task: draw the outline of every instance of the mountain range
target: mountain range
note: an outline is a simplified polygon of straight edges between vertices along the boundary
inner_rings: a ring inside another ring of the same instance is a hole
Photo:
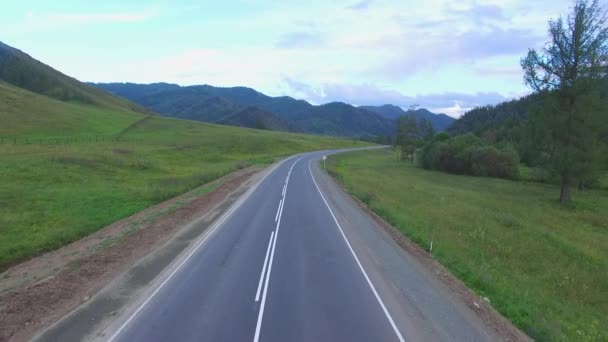
[[[424,118],[430,120],[436,131],[444,131],[455,119],[443,114],[434,114],[425,109],[406,111],[394,105],[357,107],[341,102],[334,102],[321,105],[313,105],[305,101],[292,98],[287,96],[275,97],[268,96],[250,88],[242,87],[232,87],[226,88],[207,85],[183,86],[165,83],[144,84],[124,83],[90,83],[94,86],[137,103],[150,110],[165,116],[239,126],[329,135],[365,137],[394,135],[396,124],[395,119],[401,115],[413,115],[420,119]]]
[[[386,118],[396,120],[398,117],[411,115],[420,120],[424,119],[430,121],[436,131],[441,132],[446,130],[457,120],[445,114],[439,114],[433,113],[428,110],[423,108],[415,109],[410,109],[406,111],[399,107],[390,104],[379,106],[360,106],[360,108],[372,111]]]
[[[396,118],[401,115],[414,115],[418,118],[429,119],[437,131],[444,131],[454,119],[443,114],[436,115],[424,109],[413,111],[404,111],[399,107],[390,105],[357,107],[341,102],[334,102],[321,105],[315,105],[286,96],[276,97],[267,96],[251,88],[241,87],[224,88],[207,85],[187,86],[165,83],[144,84],[122,83],[83,83],[58,71],[15,48],[0,42],[0,83],[4,82],[3,91],[25,97],[24,90],[57,100],[54,104],[58,112],[66,105],[90,105],[114,113],[129,114],[125,118],[133,114],[148,115],[155,113],[165,116],[220,124],[272,130],[352,137],[381,137],[395,135]],[[9,108],[11,102],[7,99],[0,107],[8,112],[17,113],[23,117],[15,117],[11,125],[27,125],[27,117],[37,114],[24,108]],[[72,123],[78,121],[103,120],[105,116],[84,116],[69,118]],[[61,126],[61,115],[54,117],[37,118],[47,120],[54,125]],[[62,112],[76,113],[75,107]]]

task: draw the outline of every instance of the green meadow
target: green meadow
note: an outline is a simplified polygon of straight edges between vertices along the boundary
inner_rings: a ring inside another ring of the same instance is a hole
[[[556,185],[478,177],[461,176],[424,170],[398,160],[398,155],[390,150],[345,153],[331,157],[327,165],[330,172],[343,183],[348,190],[411,239],[427,250],[433,241],[432,255],[479,294],[490,299],[492,305],[535,340],[608,341],[608,190],[604,189],[573,193],[574,205],[563,208],[558,202],[559,189]]]
[[[321,149],[364,145],[355,141],[335,138],[248,129],[152,116],[124,109],[63,102],[0,83],[0,136],[3,142],[0,146],[0,271],[18,262],[65,245],[131,214],[220,177],[232,171],[252,165],[268,165],[280,157],[299,152]]]

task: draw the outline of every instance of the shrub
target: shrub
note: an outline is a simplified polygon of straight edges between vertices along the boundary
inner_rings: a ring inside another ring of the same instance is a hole
[[[514,179],[517,175],[519,164],[519,158],[517,154],[514,150],[499,150],[492,146],[484,146],[472,150],[471,155],[471,170],[473,175]]]
[[[484,145],[480,139],[471,133],[453,138],[442,137],[441,139],[435,139],[430,143],[423,147],[418,159],[421,167],[428,169],[443,171],[450,173],[506,178],[512,179],[517,176],[519,164],[519,157],[516,151],[509,147],[502,150],[490,145]]]

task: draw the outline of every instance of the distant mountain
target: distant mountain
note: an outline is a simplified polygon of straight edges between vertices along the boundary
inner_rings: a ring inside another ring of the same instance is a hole
[[[297,132],[344,136],[382,136],[393,135],[395,131],[395,122],[374,112],[342,103],[331,103],[319,106],[312,105],[307,102],[289,97],[270,97],[247,87],[236,87],[226,88],[203,85],[181,87],[177,85],[164,83],[148,84],[116,83],[99,83],[94,85],[113,94],[124,97],[160,114],[167,116],[249,127],[263,126],[269,129],[287,130]]]
[[[0,80],[17,87],[62,101],[71,102],[77,102],[87,104],[95,104],[110,108],[130,110],[138,112],[146,112],[143,108],[131,102],[111,95],[105,92],[65,75],[49,66],[42,63],[23,52],[4,43],[0,42]]]
[[[436,114],[431,112],[426,109],[422,108],[415,110],[411,110],[405,111],[399,107],[394,105],[387,104],[380,106],[362,106],[358,107],[377,113],[382,116],[389,119],[396,119],[400,116],[409,115],[415,116],[418,120],[425,119],[429,120],[432,124],[436,132],[441,132],[446,131],[450,125],[457,120],[445,114]]]
[[[287,131],[288,129],[288,123],[274,114],[263,110],[259,108],[251,106],[224,117],[215,123],[221,124],[246,127],[250,127],[260,129]]]
[[[351,105],[339,102],[334,102],[318,106],[314,106],[307,114],[300,114],[296,117],[292,119],[295,126],[300,128],[305,132],[343,136],[383,136],[394,135],[396,129],[394,120],[387,119],[373,112],[355,107]]]
[[[124,97],[160,114],[171,117],[244,127],[286,131],[289,130],[287,122],[274,114],[252,105],[242,105],[231,101],[224,97],[218,96],[213,87],[201,86],[181,87],[175,84],[159,83],[145,85],[129,83],[111,83],[107,84],[93,84],[113,94]]]

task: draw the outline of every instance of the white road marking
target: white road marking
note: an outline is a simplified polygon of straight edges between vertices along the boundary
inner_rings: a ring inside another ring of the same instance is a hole
[[[310,160],[308,166],[309,172],[316,187],[331,215],[348,247],[365,278],[373,293],[390,323],[400,342],[404,342],[405,341],[387,309],[367,274],[350,244],[342,228],[332,210],[321,191],[315,179],[310,166]]]
[[[209,238],[215,230],[223,224],[240,205],[240,204],[232,207],[220,221],[215,225],[214,229],[210,231],[208,235],[197,244],[190,252],[151,294],[136,310],[119,328],[108,340],[108,342],[114,341],[118,336],[126,327],[139,313],[147,304],[172,278],[183,266],[187,262],[191,259],[191,258],[199,249]]]
[[[278,164],[265,175],[228,210],[209,231],[210,232],[199,241],[173,270],[149,296],[138,307],[111,336],[107,341],[110,342],[114,341],[127,326],[151,300],[172,278],[192,257],[209,238],[214,235],[214,233],[240,206],[257,188],[278,166],[282,164],[283,160]]]
[[[278,217],[278,221],[276,227],[276,231],[270,254],[270,259],[268,265],[268,269],[264,286],[263,294],[262,295],[261,304],[258,316],[254,338],[253,342],[258,342],[261,330],[261,326],[263,318],[266,300],[272,267],[274,258],[274,254],[279,232],[283,209],[285,204],[286,198],[286,191],[285,193],[280,212]],[[293,168],[303,157],[301,157],[293,163],[290,169],[290,173]],[[286,184],[288,184],[289,176],[286,179]]]
[[[256,294],[255,301],[259,301],[262,285],[266,271],[267,264],[270,251],[272,244],[273,246],[274,229],[271,233],[270,239],[268,245],[262,271],[260,277],[259,283]]]
[[[281,203],[279,217],[280,218],[282,214],[285,202],[285,197],[283,197],[283,201]]]
[[[282,206],[283,198],[281,198],[280,202],[277,208],[277,211],[275,217],[275,222],[277,222],[281,206]]]

